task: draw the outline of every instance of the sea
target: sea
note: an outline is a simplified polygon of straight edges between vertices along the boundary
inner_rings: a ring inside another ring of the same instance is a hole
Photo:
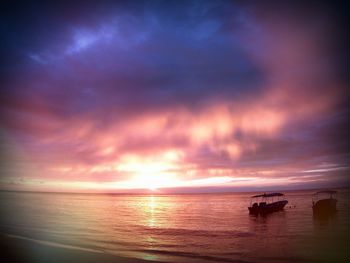
[[[334,216],[323,218],[314,218],[312,210],[312,197],[315,190],[285,192],[288,203],[284,211],[277,212],[264,216],[249,215],[247,207],[250,203],[250,196],[257,193],[229,193],[160,195],[152,194],[143,195],[129,194],[78,194],[56,193],[0,192],[0,233],[14,238],[23,239],[45,245],[77,250],[103,253],[138,259],[166,262],[333,262],[350,262],[350,189],[338,189],[338,211]]]

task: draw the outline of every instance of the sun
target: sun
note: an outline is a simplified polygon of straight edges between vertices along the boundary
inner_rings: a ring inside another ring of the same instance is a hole
[[[177,181],[174,174],[169,173],[165,172],[160,172],[158,173],[148,173],[140,174],[134,177],[133,182],[134,185],[140,187],[138,188],[143,188],[148,189],[151,191],[155,191],[163,187],[172,187],[176,185]]]
[[[168,151],[157,156],[146,157],[135,155],[125,155],[120,161],[117,166],[118,171],[128,173],[132,176],[128,179],[125,185],[128,188],[137,188],[148,189],[151,191],[155,191],[160,188],[169,187],[176,187],[179,183],[176,172],[175,172],[178,168],[177,159],[179,158],[177,153],[173,151]]]
[[[158,189],[155,187],[149,187],[148,189],[151,191],[156,191]]]

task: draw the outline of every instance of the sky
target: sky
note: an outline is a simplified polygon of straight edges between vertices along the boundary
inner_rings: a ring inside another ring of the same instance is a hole
[[[10,3],[1,8],[1,56],[0,79],[1,83],[0,106],[1,111],[0,132],[1,165],[0,190],[115,192],[128,192],[139,191],[162,192],[241,191],[338,187],[349,185],[349,91],[349,63],[346,18],[350,8],[341,4],[287,1],[73,1],[62,3]]]

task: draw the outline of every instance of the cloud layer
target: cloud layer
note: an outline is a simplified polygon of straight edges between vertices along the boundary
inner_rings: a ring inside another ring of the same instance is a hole
[[[254,4],[231,3],[226,1],[188,2],[147,1],[141,2],[76,5],[38,6],[12,11],[12,17],[5,16],[1,27],[5,37],[2,49],[6,54],[7,64],[1,68],[3,85],[1,95],[2,121],[2,141],[5,164],[1,183],[3,188],[53,189],[57,190],[154,188],[171,187],[234,187],[239,188],[280,186],[284,188],[321,186],[331,183],[338,186],[347,182],[348,137],[342,130],[347,127],[348,98],[338,43],[341,39],[333,28],[340,27],[333,10],[323,6],[311,10],[307,6],[275,4],[274,9]]]

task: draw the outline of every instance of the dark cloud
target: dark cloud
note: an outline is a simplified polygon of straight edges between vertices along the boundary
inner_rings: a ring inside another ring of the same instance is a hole
[[[20,90],[4,95],[6,100],[12,96],[21,100],[33,94],[49,104],[59,114],[72,114],[94,108],[111,108],[127,112],[133,109],[154,108],[177,104],[181,104],[187,107],[204,104],[211,97],[237,96],[259,88],[264,79],[261,69],[247,56],[237,38],[236,28],[242,29],[245,25],[239,19],[239,7],[226,3],[221,4],[191,2],[169,4],[162,1],[158,2],[151,1],[138,4],[122,5],[118,4],[109,10],[110,2],[91,12],[92,7],[64,6],[33,6],[16,10],[17,15],[5,18],[4,29],[8,36],[3,49],[11,57],[5,70],[18,64],[10,76],[12,83],[21,75],[21,81],[15,85],[9,85],[12,90]],[[230,32],[221,30],[227,23],[233,24]]]

